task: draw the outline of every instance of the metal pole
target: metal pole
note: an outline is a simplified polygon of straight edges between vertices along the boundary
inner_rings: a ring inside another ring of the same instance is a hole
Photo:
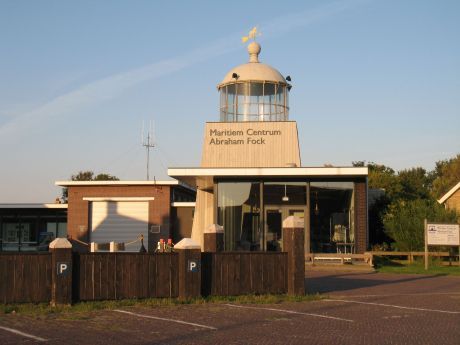
[[[238,104],[238,84],[236,81],[235,88],[235,93],[234,112],[234,122],[235,122],[239,121],[237,120]]]
[[[146,147],[147,151],[146,149],[147,155],[147,173],[146,171],[147,175],[147,182],[149,179],[149,151],[150,147],[148,146]]]
[[[146,146],[147,162],[147,169],[146,173],[147,177],[147,180],[149,180],[149,166],[150,148],[152,148],[156,145],[153,142],[153,141],[150,136],[151,136],[151,131],[152,130],[153,133],[153,129],[152,125],[150,124],[149,130],[147,134],[147,137],[145,141],[143,139],[143,133],[142,136],[142,144],[145,148]],[[150,126],[152,128],[150,130]]]
[[[147,182],[149,179],[149,149],[151,148],[147,147]]]
[[[425,270],[428,270],[428,249],[427,232],[427,219],[424,219],[424,227],[425,251],[424,259],[425,266]]]

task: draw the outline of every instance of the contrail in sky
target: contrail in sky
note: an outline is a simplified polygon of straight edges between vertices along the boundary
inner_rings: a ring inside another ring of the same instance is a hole
[[[198,48],[180,56],[171,58],[97,80],[81,86],[75,90],[59,96],[31,111],[15,117],[0,128],[0,139],[9,140],[28,129],[35,128],[47,120],[73,112],[103,101],[111,99],[121,94],[126,90],[142,82],[160,77],[180,70],[190,66],[219,56],[241,48],[240,33],[228,36],[203,47]],[[275,37],[284,35],[296,29],[327,18],[363,3],[370,2],[367,0],[342,0],[325,4],[313,9],[276,18],[261,26],[265,37]]]

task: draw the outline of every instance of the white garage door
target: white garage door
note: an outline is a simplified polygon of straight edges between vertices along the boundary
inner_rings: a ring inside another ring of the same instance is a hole
[[[135,240],[140,234],[144,234],[144,246],[147,246],[148,230],[148,202],[122,201],[93,201],[91,204],[91,226],[90,241],[98,243],[108,243],[112,241],[128,243]],[[138,242],[126,246],[126,251],[139,251],[141,244]]]

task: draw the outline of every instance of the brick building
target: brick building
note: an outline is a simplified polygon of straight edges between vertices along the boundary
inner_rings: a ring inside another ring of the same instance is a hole
[[[154,251],[158,240],[171,238],[176,241],[183,237],[190,237],[195,197],[195,191],[187,186],[177,181],[57,181],[55,185],[67,187],[68,193],[67,235],[73,239],[75,247],[80,251],[87,251],[90,242],[101,243],[118,242],[127,244],[126,251],[138,251],[140,247],[140,242],[130,243],[138,239],[139,235],[143,235],[145,240],[145,247],[150,251]]]

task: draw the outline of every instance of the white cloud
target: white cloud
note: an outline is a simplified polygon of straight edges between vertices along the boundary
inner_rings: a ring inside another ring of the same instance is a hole
[[[164,60],[88,83],[73,91],[63,94],[40,106],[28,112],[13,117],[0,127],[0,139],[7,141],[34,128],[58,116],[63,116],[80,111],[90,106],[115,97],[121,94],[126,90],[142,82],[160,77],[180,70],[190,66],[222,55],[242,47],[239,40],[241,32],[219,40],[206,46],[189,52],[184,55]],[[265,39],[283,35],[295,29],[332,16],[366,1],[360,0],[347,0],[345,1],[337,1],[320,6],[314,9],[277,18],[264,25],[260,25]]]

